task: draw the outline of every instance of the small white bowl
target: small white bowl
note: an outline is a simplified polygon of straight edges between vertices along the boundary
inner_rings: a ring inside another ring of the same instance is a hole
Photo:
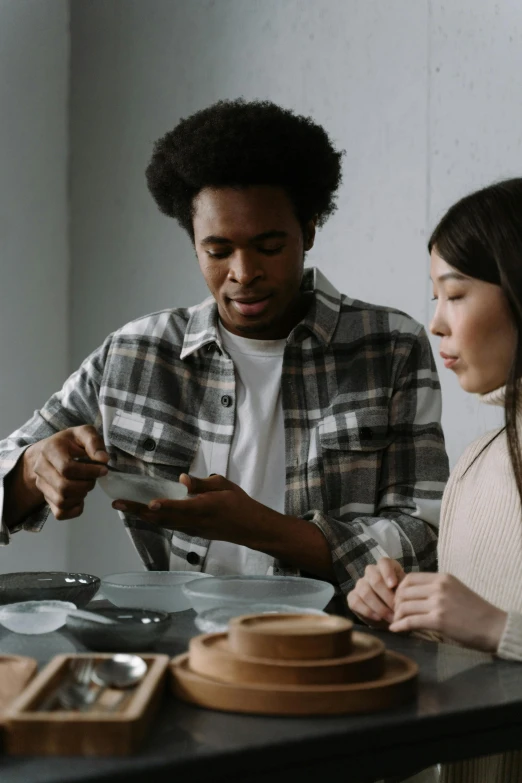
[[[213,575],[198,572],[182,571],[141,571],[115,574],[108,575],[102,579],[101,587],[103,594],[110,602],[119,607],[143,608],[172,613],[185,610],[190,608],[190,601],[182,591],[182,587],[189,582],[209,578]]]
[[[159,498],[165,498],[173,500],[183,499],[187,497],[188,491],[184,484],[160,478],[113,471],[109,471],[106,475],[99,478],[98,483],[104,492],[113,500],[125,500],[145,504]]]
[[[48,600],[28,601],[9,604],[0,607],[0,624],[15,633],[31,635],[53,632],[64,625],[69,611],[76,611],[76,606],[72,602]]]

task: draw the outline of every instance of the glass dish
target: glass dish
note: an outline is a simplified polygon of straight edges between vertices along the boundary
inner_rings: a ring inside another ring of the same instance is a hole
[[[82,607],[89,603],[98,591],[100,584],[100,579],[96,576],[84,573],[43,571],[45,572],[14,572],[0,575],[0,604],[11,604],[17,602],[51,600],[74,602],[78,607]]]
[[[174,500],[187,498],[188,489],[181,483],[160,478],[113,471],[109,471],[106,475],[99,478],[97,482],[105,493],[113,500],[126,500],[139,503],[146,504],[157,498],[166,498]]]
[[[226,606],[206,610],[197,615],[194,622],[197,628],[204,633],[222,633],[227,631],[229,621],[234,617],[238,616],[238,605]],[[254,603],[248,606],[248,613],[255,614],[293,614],[297,611],[301,614],[326,615],[326,613],[320,610],[309,608],[290,606],[283,604],[279,605],[275,603],[271,604],[261,603],[258,604]]]
[[[0,607],[0,623],[9,630],[21,634],[33,635],[53,632],[65,624],[68,612],[77,608],[74,603],[63,601],[45,600],[41,601],[28,601],[9,604]]]
[[[142,609],[105,608],[97,610],[95,614],[109,623],[104,624],[89,616],[91,613],[74,612],[68,615],[66,623],[67,629],[85,646],[91,650],[105,652],[129,652],[144,651],[152,648],[163,634],[171,622],[168,613]]]
[[[286,605],[298,609],[309,608],[323,610],[334,595],[334,588],[330,583],[305,577],[275,576],[229,576],[225,577],[214,577],[211,581],[195,580],[182,588],[193,609],[199,614],[206,610],[227,606],[238,606],[237,614],[250,613],[250,607],[255,604],[263,604]]]
[[[182,588],[185,584],[196,579],[211,579],[212,575],[186,571],[146,571],[144,572],[131,572],[108,575],[102,579],[102,588],[103,594],[110,602],[119,607],[137,607],[159,611],[172,612],[182,611],[190,608],[189,598],[183,593]]]

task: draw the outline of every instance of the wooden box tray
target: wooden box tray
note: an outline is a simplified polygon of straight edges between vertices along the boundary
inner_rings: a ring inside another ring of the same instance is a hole
[[[174,694],[182,700],[199,706],[221,711],[273,715],[317,715],[372,712],[398,706],[414,698],[416,693],[418,670],[417,664],[405,656],[388,651],[385,655],[385,668],[381,676],[374,680],[366,682],[330,685],[285,685],[224,682],[200,675],[191,670],[189,663],[189,653],[178,656],[171,662],[171,684]]]
[[[192,671],[203,676],[227,682],[278,684],[330,684],[365,681],[377,678],[383,673],[385,662],[385,646],[380,640],[368,634],[354,632],[351,641],[351,653],[340,658],[302,659],[293,660],[255,657],[238,655],[232,651],[226,633],[207,634],[192,638],[189,645],[190,667]]]
[[[37,672],[38,665],[36,660],[30,657],[10,655],[0,655],[0,750],[4,751],[5,741],[5,725],[7,721],[7,711],[15,699],[22,693],[24,689]]]
[[[93,705],[86,711],[42,711],[40,707],[51,693],[69,676],[69,663],[71,659],[92,658],[95,662],[112,657],[107,654],[94,653],[74,655],[58,655],[50,662],[11,705],[6,714],[5,749],[10,755],[42,755],[125,756],[135,752],[143,739],[162,698],[169,659],[167,655],[141,654],[148,667],[145,676],[124,701],[120,711],[109,711],[102,706]]]

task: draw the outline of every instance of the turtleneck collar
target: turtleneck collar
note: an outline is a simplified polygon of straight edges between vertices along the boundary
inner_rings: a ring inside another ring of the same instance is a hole
[[[505,402],[506,386],[504,385],[492,391],[485,394],[479,394],[477,395],[480,401],[486,404],[494,405],[499,406],[504,406]]]

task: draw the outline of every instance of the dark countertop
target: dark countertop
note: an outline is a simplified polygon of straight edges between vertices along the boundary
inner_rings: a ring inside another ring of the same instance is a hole
[[[353,783],[364,783],[385,777],[405,776],[433,763],[522,747],[522,668],[519,664],[496,660],[487,655],[447,645],[440,645],[416,639],[375,632],[389,648],[413,657],[420,667],[418,700],[399,709],[367,715],[303,718],[258,717],[205,710],[176,702],[169,692],[140,753],[130,758],[25,758],[3,757],[0,761],[1,783],[41,783],[134,782],[154,779],[154,783],[228,781],[291,783],[311,779],[312,775],[339,776]],[[43,664],[57,653],[85,650],[66,631],[31,637],[0,630],[0,653],[31,655]],[[155,650],[173,656],[185,651],[190,637],[198,633],[193,621],[193,611],[172,614],[172,625]]]

